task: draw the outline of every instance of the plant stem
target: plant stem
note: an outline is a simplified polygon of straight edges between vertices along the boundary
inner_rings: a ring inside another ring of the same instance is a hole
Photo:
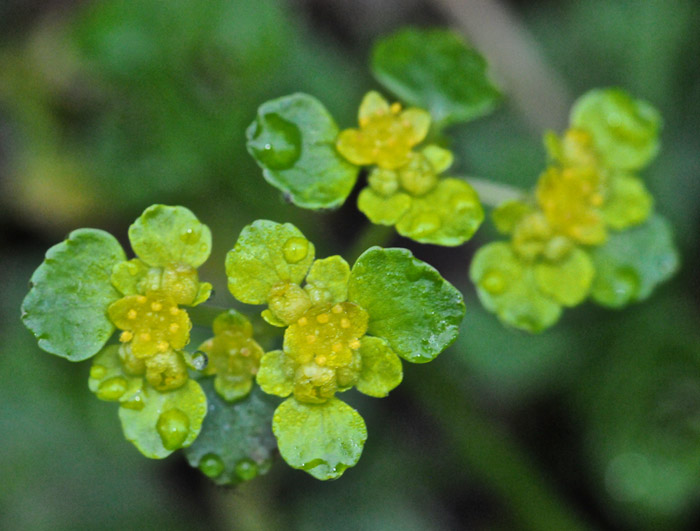
[[[509,507],[513,518],[523,528],[536,530],[549,529],[583,530],[589,528],[553,487],[549,485],[537,467],[518,447],[516,442],[489,419],[483,417],[478,410],[465,400],[465,393],[454,379],[458,371],[434,370],[424,371],[420,380],[414,380],[413,390],[418,399],[429,408],[429,413],[442,427],[444,435],[455,448],[461,460],[460,464],[478,478]]]
[[[393,239],[396,230],[391,226],[379,225],[371,223],[367,223],[346,254],[351,265],[364,251],[373,246],[385,246]]]
[[[512,186],[481,178],[468,177],[463,178],[474,188],[483,204],[492,207],[496,207],[505,201],[521,199],[526,195],[525,191]]]

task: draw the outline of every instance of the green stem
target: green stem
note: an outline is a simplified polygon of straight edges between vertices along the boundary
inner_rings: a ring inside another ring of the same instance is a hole
[[[386,246],[394,236],[395,232],[392,226],[379,225],[371,223],[367,223],[358,237],[355,242],[348,251],[346,255],[351,265],[356,259],[366,250],[370,247],[375,246]]]
[[[444,434],[457,451],[463,467],[468,468],[469,472],[478,478],[508,506],[515,521],[524,528],[533,530],[550,529],[583,530],[589,528],[566,502],[553,486],[549,485],[539,469],[518,446],[516,442],[492,421],[482,416],[479,411],[464,399],[466,394],[454,380],[457,371],[433,370],[424,371],[420,380],[413,381],[413,390],[420,401],[428,406],[430,415],[436,419],[441,426]]]
[[[481,178],[467,177],[463,178],[474,188],[483,204],[488,206],[495,207],[506,201],[522,199],[526,195],[525,191],[512,186]]]

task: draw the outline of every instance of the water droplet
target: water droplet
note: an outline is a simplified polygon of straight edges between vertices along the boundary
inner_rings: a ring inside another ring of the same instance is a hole
[[[145,403],[143,391],[140,389],[139,391],[121,403],[121,406],[128,409],[140,411],[145,407]]]
[[[249,146],[257,159],[267,167],[274,170],[282,170],[291,168],[298,159],[301,153],[301,133],[298,127],[275,113],[270,113],[258,118],[257,125],[253,138],[249,142]]]
[[[107,368],[101,365],[96,364],[91,367],[90,372],[90,378],[100,380],[106,376],[107,372]]]
[[[634,269],[627,267],[621,267],[615,271],[611,280],[611,287],[618,299],[625,302],[631,301],[637,296],[641,284],[639,276]]]
[[[219,476],[223,473],[225,466],[221,458],[217,455],[213,453],[208,453],[201,458],[198,467],[204,474],[211,478],[215,478]]]
[[[502,273],[498,271],[490,271],[485,274],[480,283],[481,286],[488,292],[493,295],[500,294],[504,292],[507,286],[506,280]]]
[[[242,459],[236,463],[235,468],[235,472],[238,477],[243,480],[246,481],[254,479],[258,474],[258,467],[256,463],[250,459]]]
[[[207,367],[209,359],[206,353],[202,351],[196,351],[191,358],[192,365],[196,370],[201,371]]]
[[[417,237],[427,236],[433,233],[439,229],[441,224],[440,218],[437,214],[429,212],[423,212],[415,217],[412,224],[412,234]]]
[[[180,234],[180,238],[184,243],[188,244],[192,244],[196,243],[200,240],[201,234],[201,228],[192,228],[190,227]]]
[[[286,241],[283,247],[283,252],[285,259],[288,263],[294,264],[299,262],[308,256],[309,245],[307,239],[300,237],[292,237]]]
[[[185,413],[178,409],[172,409],[162,413],[159,417],[156,426],[158,432],[164,447],[169,450],[175,450],[181,447],[187,438],[189,433],[190,423],[189,417]]]
[[[117,400],[125,393],[128,384],[125,378],[119,376],[115,376],[104,381],[99,386],[97,392],[97,397],[103,400],[112,401]]]

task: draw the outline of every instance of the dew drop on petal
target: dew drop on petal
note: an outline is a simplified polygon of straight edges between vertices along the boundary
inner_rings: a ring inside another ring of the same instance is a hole
[[[172,409],[161,413],[156,424],[156,428],[164,447],[169,450],[175,450],[181,447],[187,438],[190,430],[190,422],[189,418],[185,413],[178,409]]]
[[[195,369],[199,371],[203,370],[207,367],[209,359],[206,353],[202,351],[196,351],[191,358],[192,364]]]
[[[199,241],[201,234],[201,229],[197,228],[197,229],[189,228],[180,234],[180,238],[184,243],[189,244],[193,244]]]
[[[275,113],[270,113],[258,118],[256,130],[253,137],[249,142],[249,146],[258,160],[267,167],[273,170],[282,170],[291,168],[301,155],[301,146],[302,142],[301,133],[298,127]]]
[[[308,242],[305,238],[297,237],[292,237],[286,241],[283,247],[283,254],[286,261],[291,264],[297,263],[307,257],[309,246]]]
[[[215,478],[219,476],[223,473],[225,467],[221,458],[217,455],[213,453],[208,453],[203,456],[200,461],[198,467],[204,474],[211,478]]]

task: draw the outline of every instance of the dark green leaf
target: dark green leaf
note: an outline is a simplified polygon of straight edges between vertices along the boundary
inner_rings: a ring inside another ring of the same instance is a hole
[[[468,45],[457,35],[449,31],[437,29],[422,30],[409,27],[379,41],[375,46],[372,57],[372,67],[375,78],[407,103],[429,110],[435,122],[443,126],[454,123],[470,121],[491,112],[500,100],[500,94],[486,75],[486,62],[480,54]]]

